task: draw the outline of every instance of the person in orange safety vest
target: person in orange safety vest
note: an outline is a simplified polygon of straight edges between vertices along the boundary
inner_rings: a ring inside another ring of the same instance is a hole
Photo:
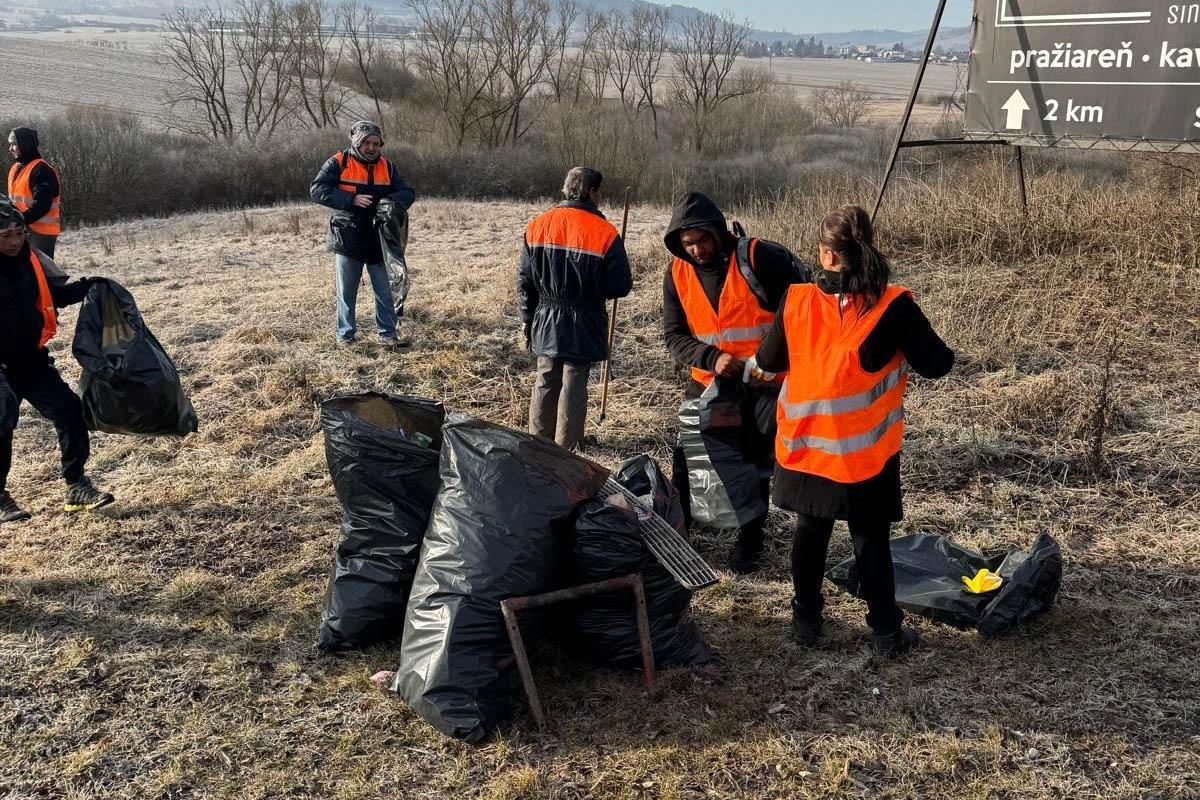
[[[731,234],[721,209],[706,195],[694,192],[683,195],[676,203],[663,242],[673,257],[663,282],[665,342],[676,362],[689,370],[691,380],[684,394],[694,400],[716,380],[720,389],[739,399],[742,422],[729,447],[758,468],[760,476],[757,495],[741,503],[749,508],[738,514],[738,533],[727,564],[736,574],[758,570],[763,546],[773,456],[774,406],[779,384],[770,382],[743,383],[748,363],[775,317],[775,311],[790,284],[808,280],[809,269],[780,244]],[[680,493],[686,522],[691,523],[692,492],[689,485],[687,459],[681,444],[673,450],[673,482]]]
[[[927,378],[943,377],[952,367],[955,356],[934,331],[907,289],[889,283],[890,265],[875,245],[871,220],[862,208],[846,205],[824,218],[819,235],[820,268],[811,284],[790,287],[772,327],[755,354],[760,368],[786,374],[777,409],[775,504],[798,514],[792,549],[793,602],[792,639],[803,645],[816,644],[821,633],[823,601],[821,590],[828,545],[835,520],[847,520],[876,653],[886,657],[899,655],[917,644],[916,632],[901,626],[903,616],[895,601],[895,584],[889,537],[891,523],[902,517],[899,463],[904,424],[903,397],[910,369]]]
[[[8,138],[9,153],[14,162],[10,167],[7,179],[7,194],[11,202],[22,214],[30,243],[48,256],[54,257],[57,239],[61,232],[61,185],[57,171],[41,157],[37,130],[19,126],[11,131]]]
[[[48,255],[27,243],[22,214],[14,205],[0,198],[0,523],[21,522],[31,516],[17,505],[7,490],[7,480],[12,461],[13,436],[18,420],[20,402],[24,400],[55,425],[62,459],[62,476],[67,484],[65,510],[69,512],[96,509],[113,501],[113,495],[97,490],[83,471],[89,456],[90,441],[81,400],[62,380],[46,347],[57,331],[56,309],[83,301],[94,281],[88,277],[68,283]]]

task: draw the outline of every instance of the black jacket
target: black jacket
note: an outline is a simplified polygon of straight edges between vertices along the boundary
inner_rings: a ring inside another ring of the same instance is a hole
[[[575,362],[594,362],[607,359],[608,300],[627,296],[632,288],[632,274],[623,241],[614,228],[594,206],[582,202],[566,201],[533,220],[526,230],[518,271],[518,295],[527,344],[535,355]],[[595,217],[584,217],[585,224],[571,224],[563,209],[577,209]],[[599,241],[608,241],[604,252],[597,249]]]
[[[30,176],[30,185],[33,203],[22,215],[26,226],[39,220],[49,211],[54,200],[60,194],[60,184],[53,170],[44,162],[34,167]],[[39,150],[36,130],[19,126],[12,131],[19,153],[18,166],[23,167],[27,164],[42,157]],[[11,195],[11,186],[7,191]]]
[[[699,193],[687,193],[676,202],[664,240],[665,246],[672,255],[691,263],[712,306],[716,310],[727,274],[729,257],[736,250],[738,239],[728,230],[724,213],[706,196]],[[673,357],[682,366],[713,370],[721,351],[717,347],[703,342],[693,336],[674,284],[669,264],[663,282],[665,342]],[[765,292],[769,310],[777,309],[790,284],[810,281],[810,269],[798,260],[781,244],[760,240],[755,249],[754,270]],[[696,264],[680,245],[680,234],[684,229],[696,227],[715,228],[723,233],[722,256],[711,265],[703,266]]]
[[[416,199],[415,192],[404,180],[391,162],[387,162],[390,168],[390,183],[362,187],[358,193],[369,194],[377,199],[368,208],[358,208],[353,205],[354,194],[339,188],[342,169],[336,156],[330,156],[310,186],[310,197],[314,202],[333,209],[327,241],[328,248],[332,251],[369,264],[376,264],[383,261],[382,250],[374,223],[379,198],[389,198],[407,210]],[[345,158],[352,158],[363,164],[367,164],[350,150],[345,150]]]
[[[38,307],[38,285],[29,257],[29,246],[27,242],[17,256],[11,258],[0,255],[0,363],[6,366],[23,364],[40,355],[44,348],[38,348],[38,341],[42,333],[44,321]],[[39,252],[37,257],[47,275],[47,282],[53,304],[58,308],[82,302],[92,283],[88,278],[68,283],[63,279],[56,279],[50,274],[58,269],[47,256]]]
[[[814,516],[836,519],[867,517],[892,521],[902,519],[900,457],[898,453],[890,459],[878,475],[857,483],[847,484],[776,466],[773,500],[779,507]],[[867,372],[878,372],[888,364],[899,349],[913,371],[926,378],[941,378],[949,372],[954,362],[954,353],[940,338],[911,296],[905,295],[894,300],[859,349],[860,362]],[[766,370],[777,372],[804,369],[803,365],[789,365],[783,310],[762,342],[756,356],[759,366]]]

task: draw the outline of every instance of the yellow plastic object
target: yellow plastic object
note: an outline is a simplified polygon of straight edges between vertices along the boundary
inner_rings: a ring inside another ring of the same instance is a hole
[[[981,594],[993,591],[999,588],[1003,584],[1003,579],[997,574],[985,569],[980,569],[973,578],[971,577],[963,576],[962,580],[969,592],[976,594]]]

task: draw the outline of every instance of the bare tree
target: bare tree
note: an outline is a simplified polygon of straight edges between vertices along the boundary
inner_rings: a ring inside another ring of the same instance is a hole
[[[292,73],[299,107],[315,128],[336,127],[349,93],[336,82],[336,73],[344,54],[343,40],[337,33],[335,26],[327,24],[327,13],[323,0],[294,0],[289,7],[290,35],[292,39]]]
[[[638,109],[649,108],[652,117],[654,138],[658,140],[658,108],[656,100],[656,87],[659,80],[668,44],[667,32],[671,13],[664,7],[636,6],[633,11],[629,29],[632,33],[627,45],[633,56],[634,75],[639,96]]]
[[[488,103],[488,92],[500,68],[494,49],[486,46],[478,35],[481,25],[477,0],[408,0],[418,20],[419,38],[413,60],[426,78],[437,100],[440,111],[459,147],[464,144],[468,131],[494,112]]]
[[[240,79],[241,128],[244,135],[251,140],[271,137],[277,128],[292,114],[290,100],[294,87],[290,66],[293,56],[293,42],[290,35],[286,8],[280,0],[261,2],[254,0],[238,0],[234,10],[235,31],[230,35],[229,40]]]
[[[562,102],[570,98],[578,102],[585,84],[584,76],[588,55],[596,45],[598,38],[598,24],[599,16],[589,11],[583,15],[581,34],[574,44],[575,53],[568,53],[568,49],[572,46],[571,35],[581,17],[575,0],[558,0],[557,9],[558,23],[552,31],[552,47],[555,54],[548,67],[547,78],[555,101]]]
[[[551,18],[551,8],[548,0],[479,0],[480,29],[477,33],[485,48],[490,51],[489,58],[497,64],[490,99],[495,124],[492,144],[515,143],[530,127],[521,116],[532,91],[546,79],[551,63],[555,58],[557,43],[565,40],[566,35]]]
[[[864,87],[849,81],[843,81],[833,86],[813,91],[812,98],[813,109],[818,117],[833,127],[844,128],[854,127],[866,114],[874,97],[872,93]]]
[[[591,49],[582,54],[581,76],[586,79],[583,83],[594,98],[601,99],[605,96],[609,79],[608,50],[603,44],[607,19],[590,8],[585,15],[585,28],[592,33]]]
[[[226,28],[225,11],[220,5],[193,8],[178,7],[164,18],[162,46],[166,60],[180,76],[180,81],[167,92],[168,103],[173,108],[184,106],[188,113],[177,121],[176,125],[187,132],[206,135],[214,139],[234,140],[238,133],[227,89],[230,35]],[[198,110],[204,121],[198,125],[191,123],[191,113]]]
[[[703,14],[687,19],[682,26],[682,31],[672,50],[675,72],[671,79],[674,99],[688,113],[691,122],[694,148],[698,152],[702,151],[713,113],[731,99],[761,91],[769,82],[769,74],[756,70],[744,69],[733,76],[734,65],[749,35],[749,26],[735,21],[731,14],[725,12],[718,16]]]
[[[336,15],[345,38],[354,69],[359,73],[376,109],[376,120],[382,119],[383,113],[378,82],[373,76],[386,58],[378,30],[378,19],[375,10],[369,5],[359,0],[342,0],[337,9]]]
[[[601,29],[601,45],[605,53],[604,64],[609,79],[616,90],[624,108],[630,109],[634,106],[636,95],[634,90],[635,56],[633,40],[639,35],[631,29],[631,21],[621,10],[613,10],[604,19]]]

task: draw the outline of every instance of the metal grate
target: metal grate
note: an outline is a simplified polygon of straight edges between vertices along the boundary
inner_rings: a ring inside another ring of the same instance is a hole
[[[599,496],[602,500],[619,493],[629,501],[640,521],[640,530],[648,548],[657,559],[680,584],[691,590],[698,590],[716,584],[719,579],[716,573],[678,532],[663,519],[642,503],[639,498],[611,477],[606,481]]]

